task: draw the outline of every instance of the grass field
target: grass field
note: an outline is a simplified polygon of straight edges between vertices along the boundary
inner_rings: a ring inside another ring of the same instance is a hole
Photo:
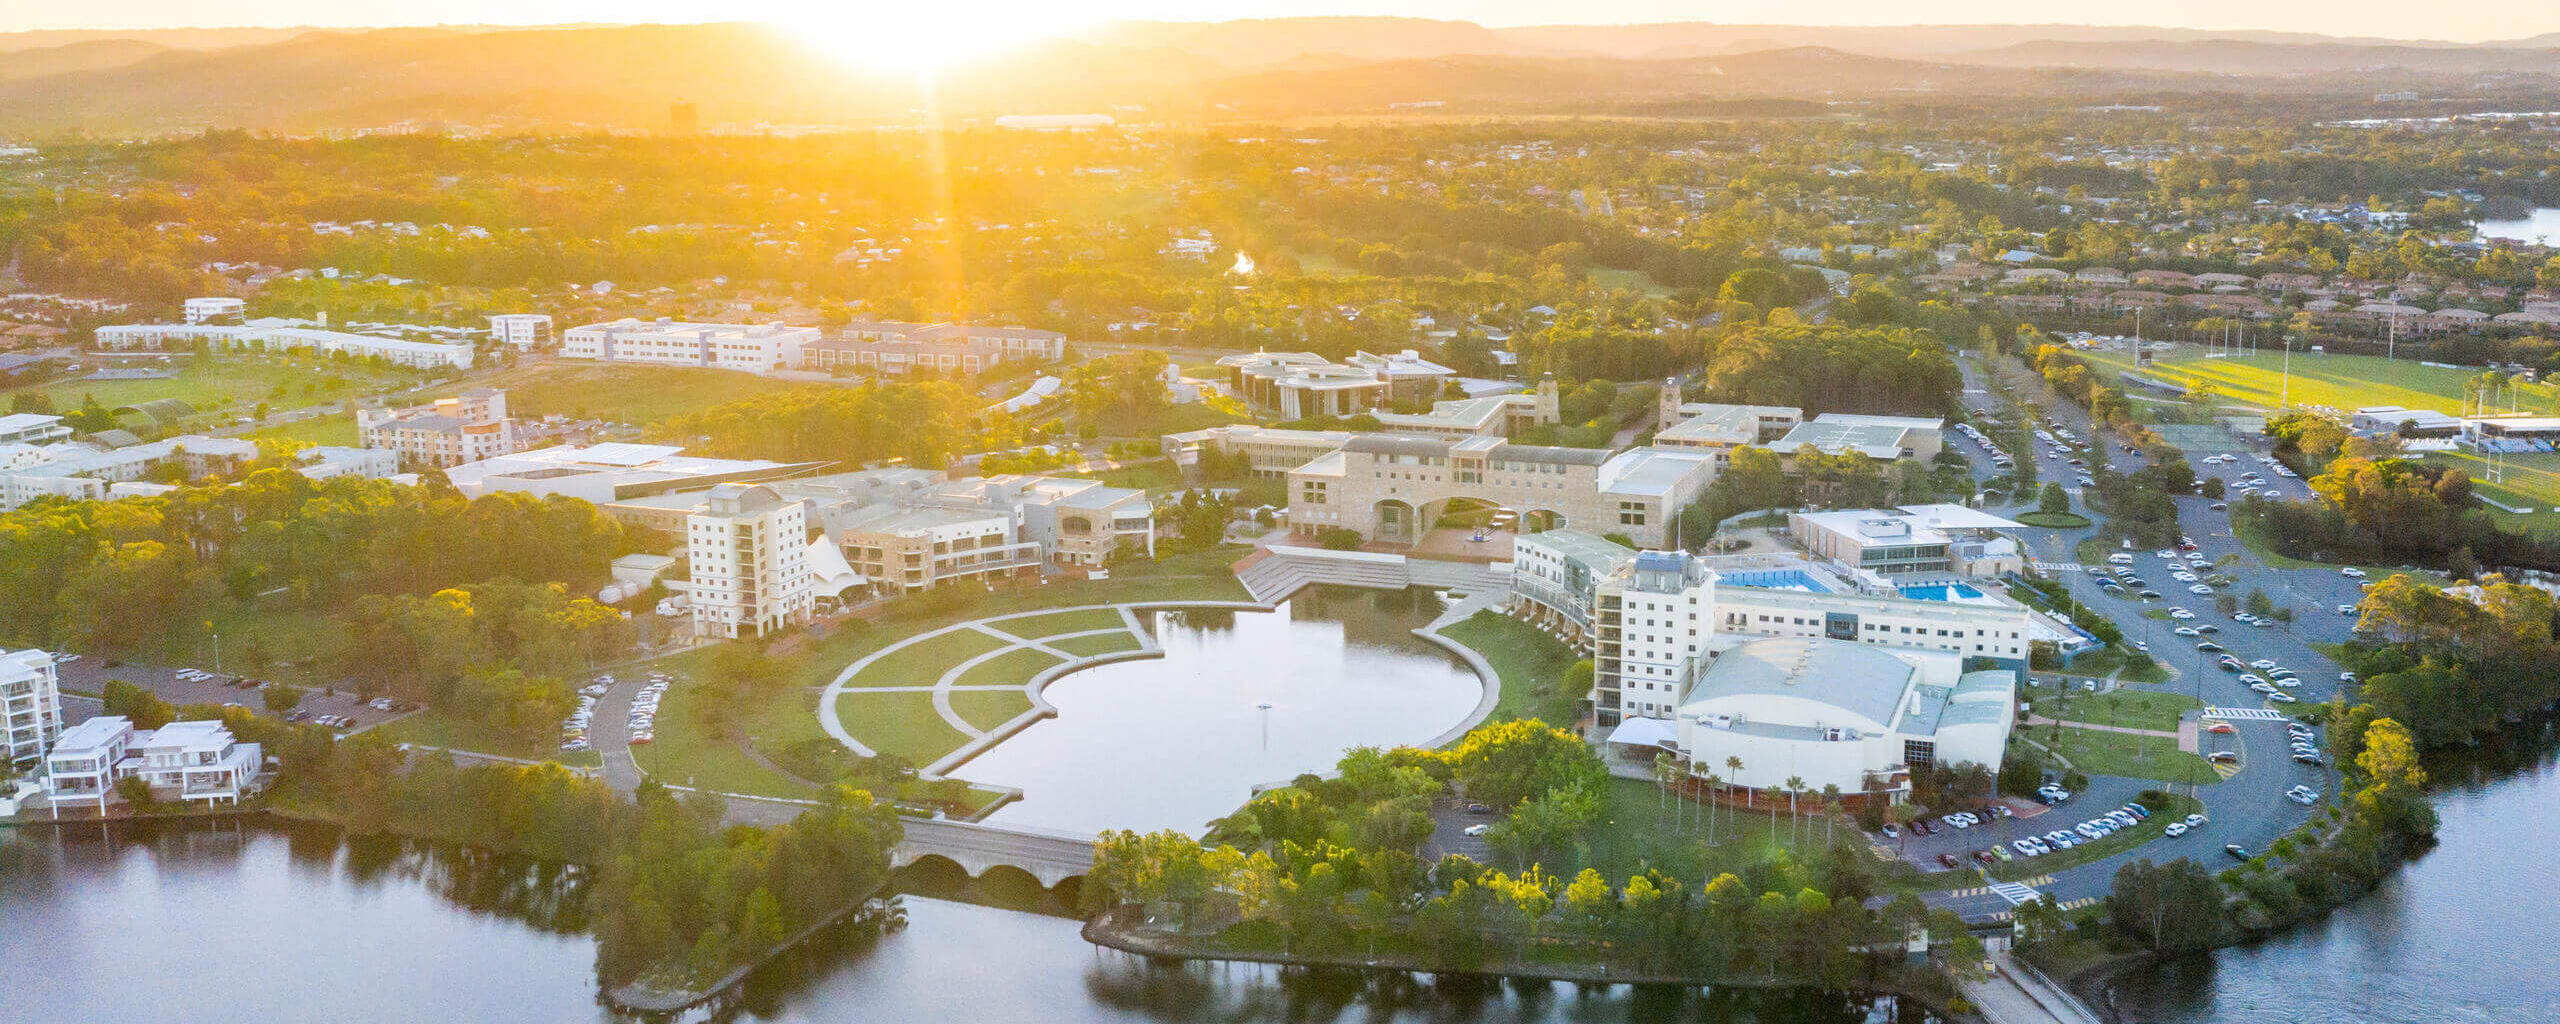
[[[2050,743],[2054,750],[2083,772],[2177,783],[2216,784],[2221,777],[2203,757],[2179,750],[2176,738],[2121,733],[2064,726],[2058,730],[2043,726],[2025,732],[2037,741]],[[2059,740],[2048,740],[2058,732]]]
[[[1594,267],[1588,271],[1588,279],[1596,286],[1605,290],[1631,290],[1640,292],[1648,297],[1661,298],[1670,296],[1675,290],[1659,283],[1647,273],[1641,270]]]
[[[259,355],[233,354],[211,357],[173,356],[165,367],[176,371],[175,378],[121,381],[87,381],[74,378],[0,391],[0,397],[25,392],[43,393],[59,411],[78,409],[86,396],[109,408],[168,398],[183,400],[201,412],[245,415],[262,401],[279,408],[298,407],[411,386],[421,378],[409,371],[373,371],[358,367]],[[153,366],[145,361],[121,361],[112,365]]]
[[[644,425],[717,405],[766,394],[835,386],[767,378],[739,371],[631,365],[602,365],[568,361],[555,361],[513,368],[471,384],[507,390],[510,412],[524,418],[557,413],[578,418],[592,417]]]
[[[2177,354],[2142,371],[2146,376],[2190,387],[2210,386],[2225,402],[2265,410],[2281,408],[2286,397],[2294,407],[2349,411],[2361,406],[2392,405],[2460,414],[2464,385],[2482,371],[2469,368],[2429,366],[2415,360],[2339,354],[2296,352],[2290,360],[2290,388],[2285,387],[2285,358],[2281,352],[2234,358],[2204,358],[2198,350],[2182,346]],[[2547,413],[2560,406],[2560,391],[2538,383],[2520,386],[2524,411]],[[2092,363],[2120,373],[2134,369],[2131,357],[2122,352],[2082,352]]]
[[[1441,634],[1480,653],[1502,682],[1491,720],[1538,719],[1560,726],[1570,726],[1579,716],[1578,700],[1583,694],[1563,692],[1563,676],[1580,655],[1538,629],[1494,611],[1485,611],[1443,628]]]

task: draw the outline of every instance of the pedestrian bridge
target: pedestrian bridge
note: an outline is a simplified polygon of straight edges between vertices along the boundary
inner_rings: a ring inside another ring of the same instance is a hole
[[[954,861],[973,879],[998,866],[1014,867],[1031,875],[1047,888],[1090,873],[1094,857],[1095,836],[1064,831],[934,819],[905,818],[903,839],[891,852],[891,867],[904,867],[930,855]]]

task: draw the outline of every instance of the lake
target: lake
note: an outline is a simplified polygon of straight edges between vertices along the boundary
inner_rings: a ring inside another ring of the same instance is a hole
[[[2521,218],[2484,220],[2475,223],[2475,238],[2483,241],[2502,238],[2544,245],[2560,245],[2560,208],[2534,208],[2528,216]]]
[[[592,942],[574,930],[581,885],[574,872],[394,841],[342,841],[333,828],[229,821],[0,830],[0,985],[10,1020],[81,1022],[121,1020],[230,1024],[317,1022],[603,1022],[618,1019],[595,1001]],[[1382,976],[1307,975],[1248,965],[1163,965],[1085,944],[1073,919],[908,895],[900,900],[908,925],[890,934],[835,928],[752,976],[726,1019],[770,1022],[916,1021],[1117,1024],[1214,1020],[1236,1024],[1361,1024],[1732,1021],[1784,1024],[1921,1024],[1930,1018],[1885,999],[1835,992],[1653,991]]]
[[[1410,634],[1440,613],[1443,604],[1428,593],[1309,588],[1270,613],[1198,609],[1158,612],[1152,625],[1165,656],[1103,665],[1059,677],[1044,692],[1059,714],[1007,739],[953,773],[976,783],[1023,788],[1024,798],[997,811],[991,822],[1095,832],[1112,828],[1198,832],[1249,799],[1254,786],[1331,768],[1348,747],[1426,743],[1465,719],[1484,694],[1482,681],[1448,652]]]

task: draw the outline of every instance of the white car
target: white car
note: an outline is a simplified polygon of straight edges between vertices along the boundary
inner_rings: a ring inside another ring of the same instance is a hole
[[[2208,595],[2214,592],[2210,586],[2200,583],[2190,585],[2187,589],[2189,593],[2199,595]]]
[[[2164,834],[2172,838],[2183,836],[2188,831],[2186,826],[2182,823],[2173,822],[2164,827]]]
[[[2342,576],[2353,578],[2364,578],[2367,574],[2362,569],[2350,566],[2340,570]]]
[[[1490,823],[1479,823],[1468,826],[1462,830],[1463,834],[1470,837],[1480,837],[1486,834],[1490,828]]]

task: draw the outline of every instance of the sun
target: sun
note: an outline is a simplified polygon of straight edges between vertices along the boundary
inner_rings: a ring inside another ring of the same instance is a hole
[[[1057,4],[1007,0],[957,0],[863,0],[829,9],[806,10],[777,20],[778,25],[802,43],[860,70],[925,73],[967,64],[1078,26],[1078,22],[1056,10]]]

